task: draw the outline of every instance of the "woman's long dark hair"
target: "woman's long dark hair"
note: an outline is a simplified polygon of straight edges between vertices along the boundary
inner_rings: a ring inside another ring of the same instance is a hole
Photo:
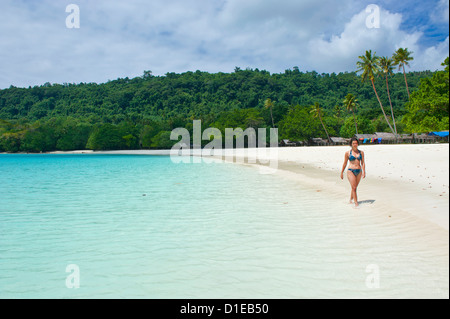
[[[357,138],[353,137],[350,139],[349,145],[352,146],[353,141],[356,141],[358,144],[359,146],[359,140]]]

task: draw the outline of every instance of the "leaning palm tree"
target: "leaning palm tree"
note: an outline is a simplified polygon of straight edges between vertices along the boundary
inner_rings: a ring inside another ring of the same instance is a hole
[[[362,72],[362,80],[363,82],[368,79],[371,81],[372,85],[374,91],[385,119],[392,133],[395,135],[394,131],[387,117],[382,104],[375,87],[374,81],[376,76],[379,72],[379,68],[378,64],[379,62],[379,58],[376,53],[372,54],[371,50],[367,50],[364,56],[359,56],[360,61],[357,62],[358,69],[357,72]]]
[[[395,119],[393,109],[389,88],[388,77],[393,74],[393,68],[394,70],[393,63],[393,59],[386,57],[381,57],[379,61],[379,65],[381,69],[385,76],[386,82],[386,86],[391,110],[391,114],[393,122],[395,134],[397,137],[397,131]]]
[[[327,130],[324,124],[322,118],[322,114],[323,116],[322,110],[318,102],[315,103],[315,104],[311,106],[311,110],[310,113],[312,113],[314,117],[318,117],[324,129],[327,136],[329,142],[332,143]]]
[[[349,93],[345,98],[343,101],[343,103],[347,110],[352,112],[354,117],[356,134],[358,134],[357,122],[355,112],[357,108],[358,102],[355,96],[354,95]]]
[[[270,108],[271,118],[272,122],[272,126],[273,128],[275,127],[274,124],[273,114],[272,109],[274,106],[274,105],[273,101],[269,98],[265,100],[264,104],[265,108]]]
[[[409,66],[409,65],[408,61],[412,61],[414,58],[410,55],[414,52],[409,52],[407,48],[399,48],[398,50],[394,52],[393,58],[394,62],[394,65],[398,65],[399,69],[403,69],[403,72],[409,100],[410,98],[409,88],[408,86],[405,69],[405,65]]]

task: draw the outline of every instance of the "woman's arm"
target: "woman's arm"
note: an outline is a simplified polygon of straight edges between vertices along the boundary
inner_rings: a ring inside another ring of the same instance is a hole
[[[349,156],[349,152],[346,152],[345,155],[344,161],[341,172],[341,179],[343,179],[343,175],[345,168],[346,168]]]
[[[362,156],[361,159],[362,174],[362,178],[365,178],[366,174],[365,169],[365,155],[363,151],[361,151]]]

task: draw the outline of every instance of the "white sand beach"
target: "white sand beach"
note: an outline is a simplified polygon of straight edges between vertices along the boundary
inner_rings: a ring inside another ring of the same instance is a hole
[[[433,223],[448,231],[449,227],[449,144],[406,144],[404,145],[361,145],[360,149],[365,152],[366,162],[366,178],[362,180],[358,188],[359,201],[366,202],[374,202],[370,205],[371,209],[381,209],[394,214],[403,213],[411,214],[425,221]],[[274,173],[287,178],[295,179],[302,183],[315,187],[319,191],[342,195],[343,199],[348,200],[350,195],[350,186],[344,173],[344,180],[340,180],[340,174],[344,160],[344,153],[350,148],[347,146],[333,146],[329,147],[289,147],[279,148],[271,154],[257,154],[258,158],[263,161],[278,159],[278,163],[270,165],[278,167]],[[236,158],[248,157],[244,150],[232,150]],[[229,154],[228,149],[225,154]]]
[[[354,242],[365,247],[376,264],[382,264],[384,277],[392,276],[389,280],[396,280],[403,276],[405,290],[399,298],[448,298],[449,266],[449,144],[416,144],[414,145],[361,145],[359,149],[365,152],[366,164],[366,178],[362,180],[358,188],[358,199],[361,205],[357,208],[350,204],[346,214],[348,225],[336,225],[337,237],[342,236],[338,231],[344,229]],[[336,146],[334,147],[292,147],[278,148],[275,152],[264,154],[258,157],[263,161],[269,159],[278,159],[277,163],[270,163],[271,167],[277,167],[273,172],[283,178],[295,180],[300,184],[314,190],[319,194],[335,200],[337,206],[350,199],[350,185],[344,172],[344,180],[339,179],[344,159],[344,153],[350,146]],[[249,156],[242,149],[225,152],[236,154],[236,159]],[[337,213],[342,214],[344,211],[329,207],[330,219]],[[362,250],[350,251],[345,254],[358,256]],[[384,282],[385,288],[390,284]]]

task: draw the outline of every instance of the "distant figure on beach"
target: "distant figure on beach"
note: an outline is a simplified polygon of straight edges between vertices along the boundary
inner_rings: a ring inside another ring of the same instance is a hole
[[[357,193],[357,188],[361,179],[361,178],[365,178],[365,157],[364,153],[358,149],[359,141],[355,138],[351,138],[350,143],[351,149],[345,153],[345,157],[341,173],[341,179],[343,179],[343,175],[348,161],[350,161],[348,170],[347,171],[347,176],[351,186],[351,192],[350,203],[354,202],[356,207],[358,206]]]

